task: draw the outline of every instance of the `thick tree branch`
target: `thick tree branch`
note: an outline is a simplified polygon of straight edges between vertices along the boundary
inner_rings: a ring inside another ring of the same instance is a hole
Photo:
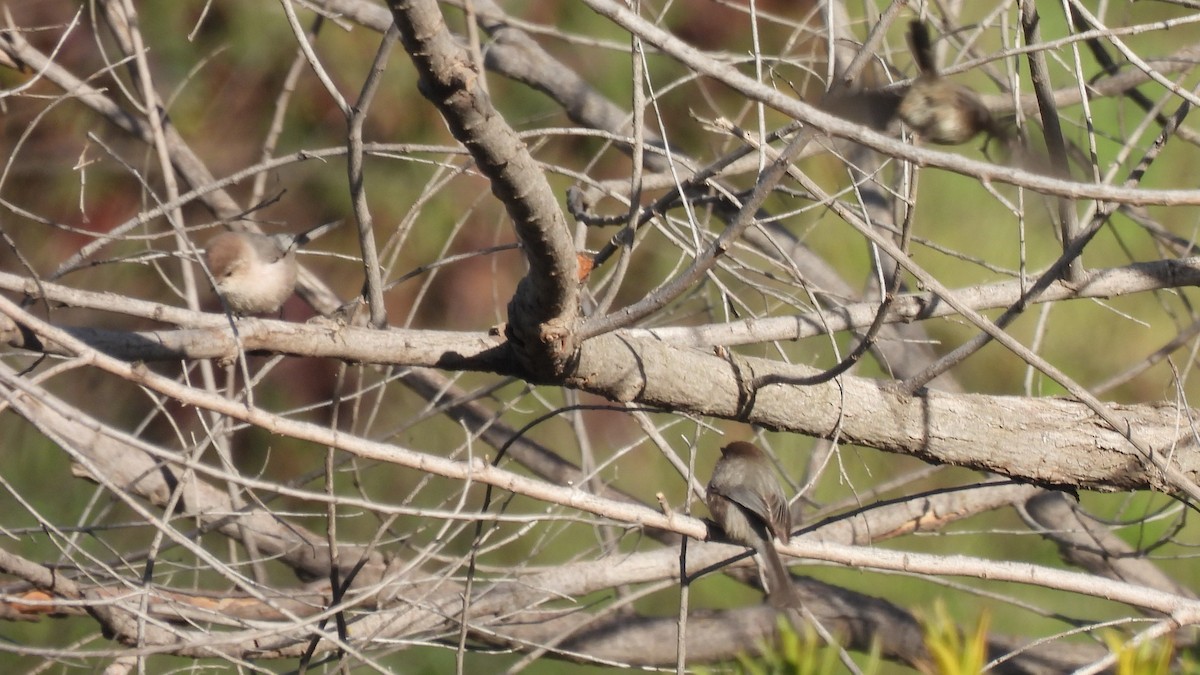
[[[654,340],[616,334],[591,339],[579,348],[577,366],[566,376],[565,385],[618,401],[733,420],[824,438],[839,437],[852,443],[918,457],[927,461],[992,471],[1033,483],[1099,490],[1173,489],[1156,468],[1147,464],[1120,433],[1109,428],[1082,403],[1065,399],[947,393],[932,390],[905,397],[884,381],[851,376],[816,386],[786,385],[820,374],[818,369],[736,354],[680,348]],[[247,349],[263,348],[300,355],[383,363],[409,364],[512,373],[505,345],[481,334],[443,333],[445,343],[428,331],[375,331],[345,327],[249,320],[239,323],[240,339]],[[1163,404],[1110,406],[1160,457],[1167,458],[1193,482],[1200,478],[1200,456],[1178,424],[1179,407]],[[183,334],[188,348],[174,353],[194,358],[225,358],[236,353],[237,344],[225,329],[212,328]],[[162,350],[171,334],[146,334],[144,346]],[[18,311],[10,317],[19,325],[37,325],[26,313]],[[39,344],[52,344],[58,338],[44,335],[38,327]],[[77,353],[71,339],[61,344],[64,352]]]
[[[516,355],[530,371],[544,377],[562,373],[576,348],[573,334],[578,312],[578,277],[576,253],[564,216],[539,164],[491,102],[479,79],[485,74],[476,72],[467,51],[450,35],[437,4],[432,0],[392,1],[390,5],[404,45],[418,71],[422,93],[438,108],[454,136],[468,149],[511,218],[531,268],[529,274],[522,280],[509,306],[509,333],[517,347]]]

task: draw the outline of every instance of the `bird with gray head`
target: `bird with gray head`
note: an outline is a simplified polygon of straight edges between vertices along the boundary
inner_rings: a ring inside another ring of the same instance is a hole
[[[277,312],[294,290],[298,271],[295,253],[297,249],[329,231],[341,222],[335,221],[320,225],[298,234],[281,234],[269,235],[247,232],[223,232],[209,240],[204,253],[205,263],[212,277],[216,290],[229,310],[240,315],[269,314]]]
[[[764,561],[770,602],[775,607],[799,607],[800,599],[791,578],[771,541],[776,537],[785,542],[790,539],[791,519],[788,502],[770,461],[758,447],[746,442],[733,442],[721,449],[722,456],[715,465],[706,492],[706,502],[710,512],[728,540],[754,549]]]

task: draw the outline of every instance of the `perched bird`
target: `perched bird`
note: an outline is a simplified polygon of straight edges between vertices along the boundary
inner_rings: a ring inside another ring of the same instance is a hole
[[[772,543],[776,537],[785,542],[790,538],[791,521],[788,503],[768,457],[755,445],[745,442],[733,442],[721,449],[722,456],[715,465],[706,492],[706,501],[710,512],[728,540],[754,549],[764,560],[770,601],[775,607],[796,607],[801,603],[791,579]]]
[[[895,131],[901,121],[923,140],[934,144],[953,145],[965,143],[982,132],[1009,145],[1014,135],[1011,120],[997,118],[973,89],[941,77],[936,67],[933,46],[927,26],[921,21],[915,20],[910,23],[908,42],[920,74],[908,88],[866,89],[833,92],[826,95],[820,104],[822,110],[880,131]]]
[[[939,75],[935,62],[933,47],[927,26],[921,20],[913,20],[910,25],[909,45],[920,73],[900,101],[897,111],[899,118],[921,138],[931,143],[953,145],[965,143],[984,131],[991,137],[1006,138],[1009,131],[998,122],[976,92],[969,87],[946,80]]]
[[[210,239],[204,253],[205,262],[213,278],[217,292],[221,295],[228,309],[238,315],[269,314],[277,312],[294,290],[297,274],[296,250],[336,226],[340,220],[318,226],[299,234],[285,234],[267,235],[245,232],[225,232]]]

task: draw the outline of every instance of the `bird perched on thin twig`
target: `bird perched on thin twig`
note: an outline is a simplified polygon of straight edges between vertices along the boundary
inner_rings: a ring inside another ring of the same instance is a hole
[[[1014,137],[1010,119],[998,119],[973,89],[943,78],[936,67],[933,45],[928,28],[923,21],[912,20],[907,40],[919,70],[919,76],[905,89],[871,89],[837,92],[827,95],[820,107],[836,115],[881,131],[893,130],[901,121],[919,138],[931,143],[953,145],[965,143],[981,133],[1006,143]]]
[[[973,89],[941,77],[935,63],[933,46],[926,23],[913,19],[908,36],[909,45],[920,73],[901,100],[897,110],[898,117],[921,138],[932,143],[954,145],[965,143],[984,131],[991,137],[1006,138],[1009,130],[1000,124]]]
[[[728,540],[754,549],[762,558],[765,566],[770,603],[777,607],[798,607],[800,600],[790,577],[771,541],[776,537],[785,542],[790,538],[791,520],[788,502],[767,456],[755,445],[745,442],[733,442],[721,449],[722,456],[715,465],[706,493],[706,501],[710,512]]]
[[[209,240],[204,253],[205,262],[211,274],[217,291],[230,311],[241,315],[276,313],[294,290],[297,276],[296,250],[336,226],[340,220],[317,226],[299,234],[284,234],[266,235],[248,232],[224,232]]]

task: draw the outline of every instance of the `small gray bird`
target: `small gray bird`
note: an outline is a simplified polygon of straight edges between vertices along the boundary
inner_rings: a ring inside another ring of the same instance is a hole
[[[205,262],[215,282],[216,290],[223,298],[228,309],[235,313],[244,315],[276,313],[293,292],[297,276],[296,249],[319,237],[340,223],[335,221],[317,226],[299,234],[282,234],[268,235],[246,232],[224,232],[210,239],[204,253]]]
[[[770,601],[776,607],[797,607],[801,603],[791,579],[772,543],[774,537],[786,542],[790,539],[791,521],[789,508],[780,483],[767,456],[756,446],[746,442],[733,442],[721,449],[722,456],[715,465],[706,493],[706,501],[711,514],[729,541],[753,548],[764,560]]]

